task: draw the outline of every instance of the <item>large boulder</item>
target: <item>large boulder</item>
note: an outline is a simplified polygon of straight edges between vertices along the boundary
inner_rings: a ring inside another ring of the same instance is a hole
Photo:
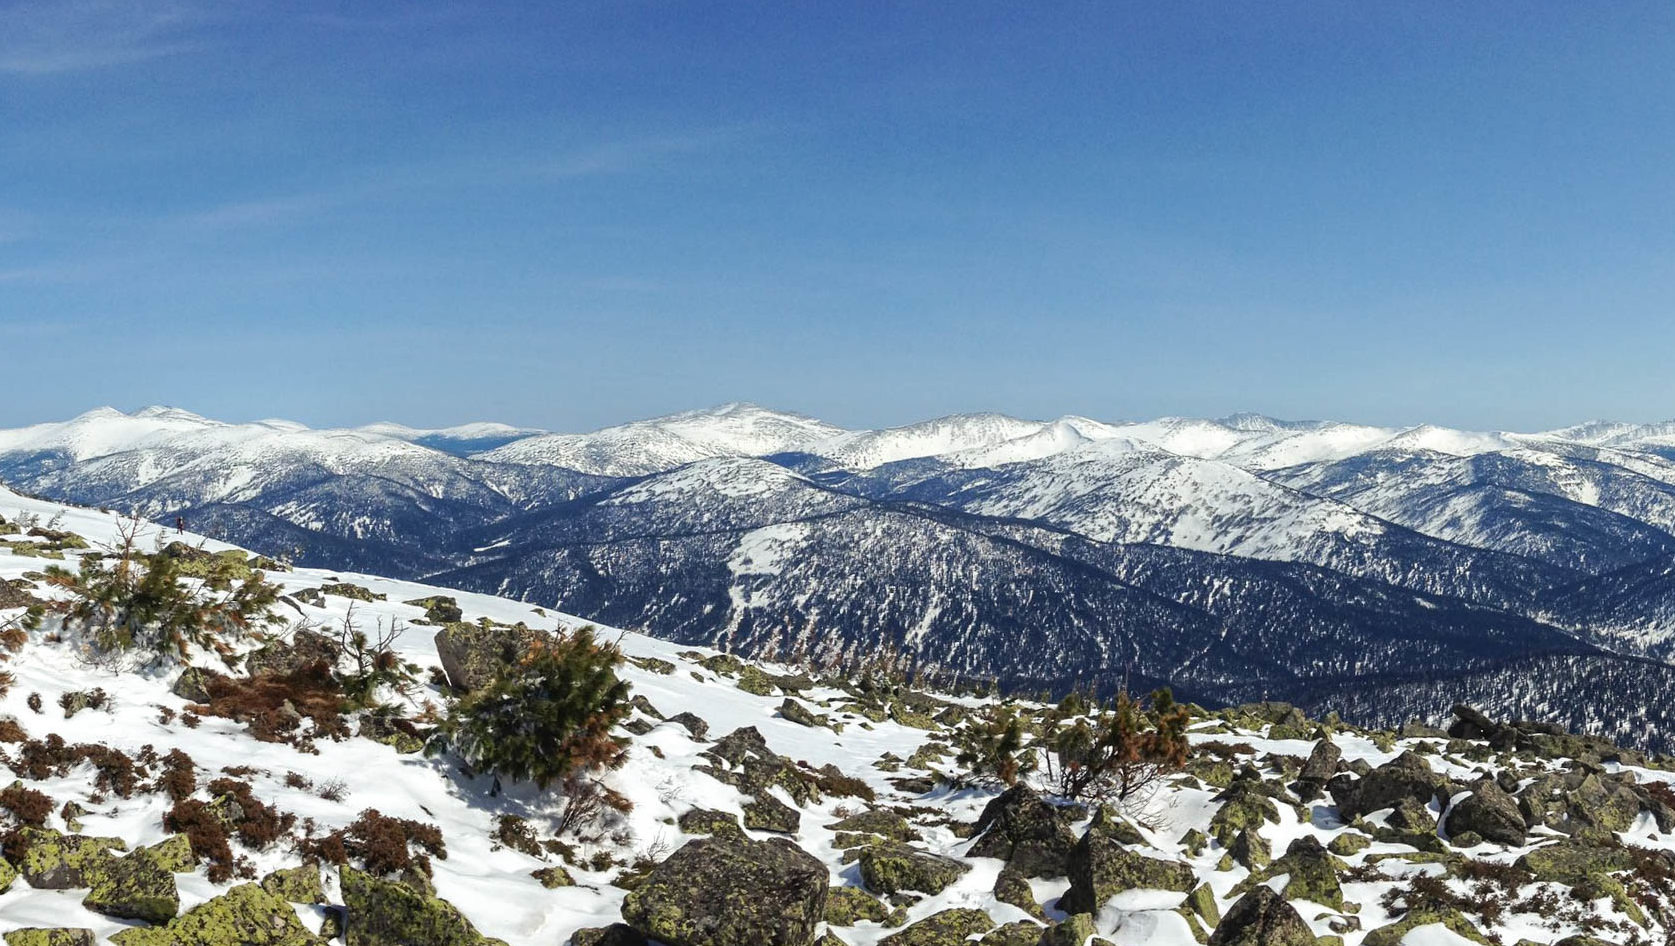
[[[405,883],[381,879],[348,866],[339,870],[347,916],[345,941],[348,946],[409,946],[418,942],[431,946],[486,946],[500,941],[483,937],[462,913],[449,902],[426,894]]]
[[[315,631],[300,629],[294,633],[289,641],[275,640],[245,656],[244,668],[249,676],[266,675],[288,675],[306,666],[324,662],[328,667],[335,666],[342,653],[342,648],[337,640]]]
[[[43,928],[31,927],[17,929],[3,934],[0,938],[8,946],[95,946],[95,937],[92,930],[83,928]]]
[[[859,857],[860,873],[868,888],[876,893],[887,894],[909,891],[931,894],[939,893],[972,868],[960,860],[930,853],[896,842],[886,842],[863,849]]]
[[[1526,827],[1523,816],[1515,799],[1504,791],[1491,779],[1484,779],[1475,785],[1471,794],[1452,805],[1443,825],[1450,837],[1458,837],[1469,832],[1489,841],[1510,846],[1522,846],[1526,840]]]
[[[118,946],[226,946],[231,943],[247,946],[319,946],[324,942],[302,925],[291,905],[252,883],[239,885],[173,919],[165,926],[124,930],[111,935],[109,940]]]
[[[987,932],[995,926],[992,919],[984,910],[969,908],[955,908],[941,911],[879,941],[880,946],[960,946],[973,936]]]
[[[23,828],[17,834],[26,849],[15,867],[29,885],[39,889],[66,889],[88,887],[117,859],[113,852],[125,849],[125,842],[117,838],[68,835],[49,829]]]
[[[813,946],[817,925],[823,920],[829,881],[825,865],[786,839],[756,840],[725,834],[691,841],[660,863],[625,899],[621,910],[625,922],[646,936],[672,946]]]
[[[1330,739],[1321,739],[1316,744],[1302,767],[1297,779],[1299,795],[1308,800],[1320,797],[1323,787],[1337,774],[1342,760],[1342,750]]]
[[[977,838],[968,851],[968,856],[999,858],[1008,862],[1012,869],[1028,877],[1050,878],[1067,875],[1070,852],[1077,842],[1066,817],[1059,808],[1046,802],[1031,788],[1020,783],[988,803],[976,823]]]
[[[504,626],[464,623],[450,623],[435,635],[434,642],[444,671],[450,684],[458,690],[471,691],[484,686],[526,656],[533,645],[550,637],[546,632],[520,626]]]
[[[1409,750],[1357,780],[1333,783],[1332,793],[1343,820],[1349,821],[1381,809],[1393,807],[1406,799],[1427,807],[1445,787],[1446,780],[1431,768],[1424,758]]]
[[[1281,896],[1265,886],[1258,886],[1244,896],[1230,908],[1209,938],[1208,946],[1317,946],[1317,939],[1301,916]]]
[[[1283,856],[1273,862],[1265,872],[1265,877],[1277,877],[1283,873],[1288,878],[1281,894],[1287,900],[1304,900],[1342,910],[1344,906],[1341,887],[1334,858],[1313,835],[1305,835],[1292,841]]]
[[[1132,889],[1159,889],[1186,893],[1196,885],[1196,877],[1189,864],[1148,857],[1131,851],[1115,840],[1090,830],[1072,850],[1067,864],[1071,886],[1060,900],[1059,908],[1067,913],[1098,913],[1108,899],[1115,894]]]
[[[141,920],[154,924],[165,923],[175,917],[180,907],[180,897],[173,874],[158,855],[149,850],[143,849],[106,864],[92,880],[91,889],[83,901],[85,908],[116,918]]]

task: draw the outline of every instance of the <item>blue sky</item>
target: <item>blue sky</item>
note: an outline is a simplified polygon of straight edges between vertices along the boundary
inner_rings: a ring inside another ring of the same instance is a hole
[[[0,350],[8,353],[0,425],[61,418],[98,404],[170,403],[233,420],[282,415],[320,426],[388,419],[431,426],[484,418],[568,430],[731,400],[751,400],[865,427],[977,409],[1114,419],[1256,410],[1282,416],[1533,429],[1602,416],[1646,421],[1675,415],[1675,5],[1660,3],[610,3],[0,2]]]

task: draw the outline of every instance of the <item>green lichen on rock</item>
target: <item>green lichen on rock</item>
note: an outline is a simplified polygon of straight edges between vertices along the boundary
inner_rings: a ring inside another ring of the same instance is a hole
[[[109,939],[117,946],[300,946],[318,946],[322,941],[302,925],[291,905],[253,883],[239,885],[171,920],[166,926],[125,930],[112,935]]]
[[[96,940],[92,930],[83,928],[22,928],[6,933],[0,937],[7,946],[94,946]]]
[[[1410,912],[1397,922],[1372,930],[1362,941],[1362,946],[1399,946],[1410,932],[1421,927],[1440,925],[1457,935],[1485,946],[1492,946],[1491,942],[1464,916],[1456,911],[1433,909],[1418,909]]]
[[[27,850],[15,866],[30,886],[42,889],[63,889],[91,887],[98,874],[116,858],[111,852],[126,850],[126,843],[119,838],[67,835],[48,829],[25,828],[18,833]]]
[[[1327,847],[1330,852],[1336,855],[1345,857],[1353,855],[1365,849],[1373,843],[1372,838],[1357,832],[1345,832],[1335,836]]]
[[[196,869],[198,861],[192,851],[188,837],[182,834],[173,835],[154,845],[141,849],[160,866],[172,873],[189,873]]]
[[[828,829],[839,832],[866,833],[894,840],[905,841],[917,840],[920,834],[902,815],[889,811],[875,809],[848,816],[835,823],[827,825]]]
[[[1305,835],[1293,841],[1282,856],[1263,870],[1252,874],[1236,890],[1243,891],[1283,875],[1288,879],[1281,893],[1286,900],[1303,900],[1328,906],[1341,911],[1344,906],[1342,892],[1333,857],[1313,835]]]
[[[1267,886],[1258,886],[1245,895],[1230,908],[1209,938],[1209,946],[1318,946],[1318,941],[1307,924],[1292,906]]]
[[[861,921],[884,923],[891,918],[892,909],[880,900],[862,890],[852,887],[837,887],[829,890],[824,911],[824,921],[834,926],[852,926]]]
[[[175,917],[180,907],[180,897],[173,874],[150,849],[141,849],[119,859],[114,859],[97,871],[83,905],[88,909],[115,918],[140,920],[154,924],[165,923]]]
[[[1278,809],[1274,801],[1245,779],[1236,779],[1230,787],[1218,797],[1224,802],[1211,819],[1209,833],[1225,846],[1230,846],[1237,835],[1242,831],[1255,829],[1266,823],[1279,823]]]
[[[747,829],[785,834],[795,834],[800,826],[800,814],[794,809],[770,794],[765,793],[754,798],[743,806],[743,823]]]
[[[909,891],[931,894],[939,893],[972,868],[958,860],[918,850],[901,843],[887,842],[863,850],[859,857],[860,873],[868,888],[876,893],[887,894]]]
[[[4,858],[0,858],[0,893],[4,893],[8,891],[19,875],[18,871],[8,862]]]
[[[303,904],[322,904],[327,902],[319,869],[310,865],[275,870],[261,879],[260,884],[262,889],[288,902]]]
[[[970,937],[987,932],[995,925],[989,914],[982,910],[969,908],[955,908],[936,913],[895,933],[880,940],[880,946],[959,946]]]
[[[1076,913],[1068,916],[1065,920],[1050,927],[1041,935],[1038,946],[1083,946],[1089,939],[1097,934],[1097,928],[1092,915],[1088,913]]]
[[[1264,870],[1272,860],[1270,844],[1255,829],[1245,829],[1240,831],[1228,848],[1228,856],[1236,863],[1254,872]]]
[[[1017,907],[1037,919],[1046,920],[1045,911],[1036,898],[1027,875],[1008,864],[998,875],[993,890],[996,901]]]
[[[1184,915],[1195,916],[1204,922],[1211,929],[1220,922],[1221,916],[1214,892],[1208,884],[1200,884],[1189,892],[1177,910]]]
[[[561,866],[551,866],[531,871],[531,876],[548,889],[575,886],[575,881],[567,870]]]
[[[397,881],[386,881],[349,867],[342,867],[339,872],[347,914],[346,946],[401,946],[421,942],[431,946],[484,946],[498,941],[483,937],[460,911],[450,903]]]
[[[1069,889],[1060,900],[1059,908],[1067,913],[1095,913],[1113,894],[1132,889],[1161,889],[1185,893],[1196,885],[1196,877],[1189,864],[1148,857],[1129,850],[1118,842],[1090,830],[1070,853],[1068,871],[1071,882]]]
[[[1005,924],[985,934],[979,942],[977,946],[1036,946],[1045,930],[1042,926],[1033,922],[1020,920]]]
[[[769,696],[774,693],[775,685],[769,676],[759,668],[752,664],[746,664],[739,670],[735,685],[742,691],[760,696]]]
[[[711,809],[692,809],[682,814],[678,820],[678,827],[685,833],[698,835],[705,834],[726,834],[743,835],[738,816],[732,813]]]
[[[653,869],[625,898],[621,909],[624,920],[643,935],[672,946],[735,946],[746,943],[768,946],[811,946],[828,897],[829,874],[825,865],[784,838],[759,841],[724,834],[689,842]]]
[[[1643,927],[1647,925],[1646,915],[1630,896],[1622,882],[1611,874],[1631,869],[1634,865],[1627,851],[1622,848],[1595,846],[1572,840],[1567,840],[1539,848],[1526,854],[1517,861],[1517,866],[1529,871],[1539,880],[1560,883],[1570,887],[1585,899],[1610,898],[1619,910]]]

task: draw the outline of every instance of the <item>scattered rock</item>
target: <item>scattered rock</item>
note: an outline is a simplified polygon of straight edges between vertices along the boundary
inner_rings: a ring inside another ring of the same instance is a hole
[[[828,897],[828,872],[825,865],[784,838],[759,841],[724,834],[689,842],[656,867],[625,899],[621,911],[626,922],[647,937],[674,946],[737,946],[744,943],[765,946],[811,946]]]
[[[939,893],[971,869],[970,865],[955,859],[922,851],[897,842],[887,842],[863,850],[859,857],[860,873],[868,888],[876,893],[890,894],[911,890],[932,895]]]
[[[525,627],[486,626],[482,624],[454,623],[446,626],[435,635],[434,641],[442,667],[451,685],[459,690],[470,691],[483,686],[504,672],[527,654],[532,645],[549,637],[546,633]]]
[[[405,883],[383,880],[350,867],[342,867],[339,874],[347,913],[346,946],[405,946],[421,942],[431,946],[481,946],[500,942],[482,936],[462,913],[449,902],[426,894]]]
[[[96,940],[92,930],[79,928],[20,928],[7,933],[1,937],[7,946],[94,946]]]
[[[1056,807],[1046,802],[1032,789],[1020,783],[986,804],[976,824],[977,839],[968,850],[968,856],[997,858],[1007,861],[1012,869],[1027,877],[1051,878],[1067,875],[1070,853],[1077,843],[1066,816]]]
[[[1348,821],[1381,809],[1392,807],[1405,800],[1416,802],[1419,806],[1428,806],[1445,786],[1444,778],[1432,770],[1424,758],[1409,750],[1357,780],[1342,782],[1334,781],[1332,793],[1343,820]]]
[[[994,927],[993,919],[983,910],[967,908],[955,908],[936,913],[898,932],[880,940],[880,946],[958,946],[971,937],[988,931]]]
[[[1169,890],[1185,893],[1196,885],[1196,877],[1189,864],[1148,857],[1131,851],[1111,839],[1090,830],[1071,851],[1068,862],[1070,888],[1061,898],[1058,908],[1068,913],[1097,913],[1111,896],[1119,892],[1138,888]]]
[[[302,925],[290,904],[252,883],[239,885],[171,920],[166,926],[125,930],[111,935],[110,941],[118,946],[228,946],[231,942],[244,946],[317,946],[321,941]],[[351,946],[359,946],[354,939]]]
[[[1209,946],[1317,946],[1317,939],[1301,916],[1281,896],[1265,886],[1259,886],[1245,895],[1230,908],[1209,938]]]
[[[1508,846],[1522,846],[1526,841],[1526,828],[1523,816],[1515,799],[1502,790],[1492,779],[1484,779],[1473,788],[1472,793],[1454,804],[1447,814],[1444,825],[1446,832],[1459,843],[1463,834],[1473,833],[1483,839]]]

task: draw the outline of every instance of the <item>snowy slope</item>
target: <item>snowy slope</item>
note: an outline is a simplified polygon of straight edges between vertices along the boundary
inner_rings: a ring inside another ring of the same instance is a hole
[[[487,779],[362,738],[320,742],[317,755],[253,739],[242,724],[211,717],[192,727],[160,717],[162,708],[181,713],[188,703],[170,692],[173,673],[113,673],[91,667],[39,631],[5,665],[17,678],[0,707],[36,739],[49,733],[131,754],[180,750],[194,759],[200,783],[233,767],[263,801],[330,830],[347,825],[367,808],[441,828],[448,854],[433,860],[435,892],[458,907],[480,932],[515,946],[562,946],[579,930],[618,922],[635,859],[657,862],[700,836],[680,829],[679,817],[700,807],[737,815],[749,800],[737,788],[699,770],[713,741],[742,727],[755,727],[771,751],[814,767],[831,764],[878,795],[874,804],[832,794],[800,804],[776,790],[775,797],[798,814],[798,825],[781,836],[824,864],[831,887],[864,888],[866,883],[831,825],[858,810],[898,811],[910,820],[917,850],[958,860],[965,872],[937,894],[903,897],[903,914],[888,925],[869,920],[821,928],[853,946],[877,946],[903,928],[955,907],[984,911],[990,925],[1040,922],[993,893],[1004,861],[972,854],[972,825],[999,792],[999,786],[952,787],[935,776],[954,767],[931,743],[947,740],[939,725],[860,717],[848,691],[823,682],[800,685],[791,700],[843,723],[842,731],[794,723],[781,712],[788,695],[747,692],[741,675],[700,661],[710,654],[626,632],[619,640],[632,661],[621,670],[645,704],[624,767],[602,778],[634,804],[566,866],[576,884],[548,890],[530,874],[561,862],[505,848],[492,840],[498,816],[518,815],[544,835],[552,829],[561,802],[522,784],[492,796]],[[1255,819],[1249,830],[1277,857],[1302,838],[1330,845],[1349,835],[1380,834],[1341,856],[1343,908],[1287,895],[1307,926],[1319,936],[1341,929],[1345,946],[1361,946],[1371,932],[1401,918],[1383,899],[1416,875],[1444,876],[1445,868],[1407,837],[1379,833],[1393,818],[1387,807],[1350,826],[1330,796],[1301,803],[1285,788],[1314,745],[1315,726],[1284,734],[1256,713],[1281,713],[1267,706],[1194,720],[1195,775],[1170,783],[1147,807],[1126,852],[1182,864],[1218,915],[1226,916],[1251,882],[1285,890],[1282,876],[1258,879],[1217,840],[1190,847],[1190,832],[1210,833],[1228,798],[1217,793],[1248,762],[1247,785],[1275,795],[1272,817]],[[1563,837],[1538,827],[1520,844],[1461,846],[1442,825],[1478,775],[1516,765],[1512,782],[1571,770],[1567,757],[1501,758],[1486,746],[1339,728],[1329,737],[1349,770],[1387,764],[1407,750],[1452,785],[1444,796],[1420,807],[1422,847],[1502,865]],[[403,657],[427,668],[438,665],[428,628],[411,625],[423,610],[400,602],[444,592],[455,596],[467,617],[574,627],[578,619],[507,600],[364,575],[301,569],[270,576],[294,593],[338,581],[350,581],[386,598],[368,602],[326,595],[322,606],[287,602],[285,612],[317,624],[408,625],[395,646]],[[24,785],[85,806],[83,833],[123,838],[130,847],[162,841],[166,797],[141,791],[128,798],[94,794],[85,767],[64,778],[28,779]],[[1190,946],[1197,940],[1180,906],[1183,892],[1140,887],[1106,898],[1092,919],[1099,935],[1136,946]],[[100,941],[135,924],[83,909],[84,889],[36,889],[19,880],[0,896],[0,933],[31,926],[73,926],[91,929]],[[1527,905],[1463,922],[1508,941],[1556,942],[1596,920],[1623,917],[1608,898],[1570,909]],[[116,517],[25,498],[0,489],[0,507],[9,517],[34,516],[98,542],[115,539]],[[1675,852],[1675,837],[1646,811],[1612,834],[1636,848]],[[51,704],[59,694],[95,686],[109,694],[112,706],[63,718]],[[1047,877],[1027,883],[1049,924],[1067,919],[1057,903],[1071,885],[1067,877]],[[185,910],[208,901],[226,889],[199,869],[176,875]],[[1626,757],[1582,770],[1665,783],[1671,776]],[[278,843],[261,851],[240,848],[257,874],[296,863],[296,855]],[[772,570],[776,544],[794,536],[756,536],[741,567]],[[40,558],[0,553],[0,578],[18,579],[41,566]],[[1433,923],[1400,940],[1410,946],[1466,943]],[[689,712],[708,725],[705,739],[662,717]],[[1605,943],[1628,943],[1637,926],[1592,929]],[[1560,905],[1569,900],[1569,888],[1546,881],[1530,884],[1523,893],[1552,893]],[[298,904],[297,915],[313,929],[325,919],[321,908]],[[41,693],[51,712],[37,714],[26,706],[28,693]],[[938,705],[981,709],[985,701],[963,696]],[[1090,830],[1085,812],[1068,816],[1075,836]],[[219,551],[219,542],[171,534],[145,537],[186,540]],[[319,786],[340,779],[342,795],[324,798]],[[327,897],[340,896],[334,870],[326,870]],[[1667,920],[1654,919],[1643,933],[1662,938]],[[0,759],[5,782],[13,778],[10,755]],[[1232,753],[1233,765],[1217,764],[1215,752]],[[435,700],[428,689],[407,705]]]

